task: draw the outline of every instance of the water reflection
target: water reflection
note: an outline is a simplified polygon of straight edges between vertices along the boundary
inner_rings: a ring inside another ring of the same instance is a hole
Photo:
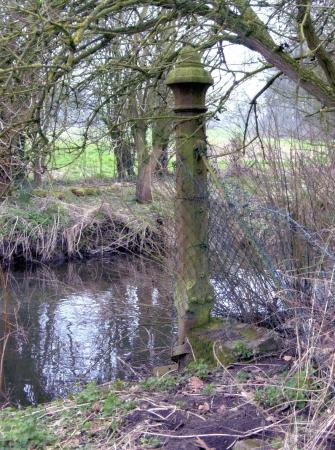
[[[170,284],[165,273],[153,262],[124,256],[114,260],[92,260],[85,263],[69,263],[52,270],[45,268],[7,274],[8,280],[8,299],[4,290],[0,299],[0,344],[4,348],[2,400],[9,394],[10,400],[22,403],[34,403],[64,395],[75,388],[76,383],[94,380],[100,383],[117,378],[129,379],[144,368],[149,371],[152,366],[168,361],[173,334],[175,330]],[[9,333],[5,347],[4,342]]]

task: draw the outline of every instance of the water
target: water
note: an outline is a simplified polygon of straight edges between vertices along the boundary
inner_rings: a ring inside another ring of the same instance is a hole
[[[166,274],[153,262],[133,257],[120,256],[116,259],[92,260],[85,262],[68,263],[56,268],[43,267],[7,274],[8,293],[0,296],[0,404],[7,400],[21,404],[33,404],[66,395],[79,387],[77,383],[85,383],[94,380],[100,384],[117,378],[130,379],[144,372],[149,373],[153,366],[169,362],[170,348],[175,330],[170,283]]]

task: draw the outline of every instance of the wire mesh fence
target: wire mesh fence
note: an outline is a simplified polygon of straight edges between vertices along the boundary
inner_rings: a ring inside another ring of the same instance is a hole
[[[319,308],[331,301],[333,293],[332,271],[335,254],[330,243],[325,242],[316,230],[311,230],[294,219],[288,211],[267,203],[267,200],[243,187],[243,179],[223,175],[205,158],[208,177],[206,192],[198,192],[194,199],[194,209],[203,208],[205,196],[208,207],[208,236],[199,238],[208,240],[208,254],[210,277],[215,299],[213,314],[232,316],[248,321],[262,321],[269,324],[278,325],[284,320],[293,315],[300,309],[301,317],[310,316],[310,307],[312,302],[316,302]],[[175,275],[180,278],[180,268],[178,264],[178,252],[182,244],[177,216],[172,234],[179,237],[178,248],[175,248]],[[190,279],[202,278],[203,272],[200,265],[195,262],[190,268]],[[164,192],[174,199],[174,181],[172,177],[164,181]],[[185,219],[191,231],[196,212]],[[192,248],[185,249],[189,254],[189,262],[192,258]]]

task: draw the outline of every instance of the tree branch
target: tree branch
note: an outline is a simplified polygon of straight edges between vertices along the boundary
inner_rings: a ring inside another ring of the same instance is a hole
[[[308,47],[312,54],[314,54],[329,83],[335,91],[335,65],[330,55],[326,50],[323,45],[316,33],[313,24],[310,13],[310,9],[311,5],[310,0],[305,0],[302,2],[298,1],[298,10],[297,21],[301,29],[301,33],[303,40],[306,40]]]

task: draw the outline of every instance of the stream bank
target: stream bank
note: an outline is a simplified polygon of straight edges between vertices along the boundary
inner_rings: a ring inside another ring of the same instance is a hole
[[[173,215],[173,201],[165,192],[163,197],[160,184],[156,185],[154,191],[154,202],[148,205],[138,204],[135,200],[135,185],[131,183],[119,183],[115,182],[107,185],[97,184],[81,186],[71,185],[21,191],[16,196],[4,200],[1,205],[0,220],[0,263],[4,267],[35,262],[51,263],[78,258],[82,259],[94,256],[122,252],[160,257],[165,253],[173,238],[171,235]]]
[[[293,356],[285,353],[210,370],[202,360],[192,362],[186,370],[179,374],[172,372],[160,378],[149,377],[137,382],[116,381],[99,386],[91,382],[82,391],[63,400],[15,411],[9,408],[0,411],[0,448],[41,449],[91,449],[144,450],[158,448],[170,450],[247,450],[256,449],[269,450],[306,448],[301,446],[305,437],[302,429],[296,434],[291,421],[293,414],[300,423],[308,421],[307,393],[303,399],[287,395],[291,402],[284,407],[285,394],[276,399],[269,393],[262,397],[266,385],[277,386],[277,392],[285,392],[285,386],[290,386],[287,376],[295,361]],[[322,448],[331,450],[333,443],[329,437]]]

